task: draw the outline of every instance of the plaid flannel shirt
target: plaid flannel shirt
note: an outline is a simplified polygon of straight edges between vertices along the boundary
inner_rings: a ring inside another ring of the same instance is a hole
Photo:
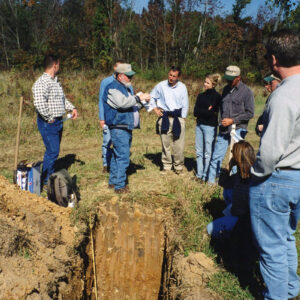
[[[63,89],[60,83],[57,78],[58,77],[52,78],[48,73],[43,73],[34,84],[32,88],[33,95],[34,101],[34,105],[37,111],[45,120],[49,122],[58,117],[62,117],[65,112],[69,110],[73,110],[75,108],[66,98],[64,94]]]

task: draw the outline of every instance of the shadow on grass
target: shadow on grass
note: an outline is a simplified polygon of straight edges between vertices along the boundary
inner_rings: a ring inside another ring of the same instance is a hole
[[[146,168],[143,165],[137,164],[130,162],[130,164],[127,170],[127,176],[129,176],[137,172],[137,170],[142,170]]]
[[[258,263],[258,253],[253,242],[250,221],[250,217],[246,216],[239,219],[233,231],[229,233],[224,232],[222,238],[211,238],[210,246],[217,255],[217,262],[222,265],[225,269],[233,274],[238,278],[240,285],[243,289],[248,289],[255,299],[263,299],[262,294],[263,287],[262,283],[263,281],[260,274]]]
[[[224,210],[226,206],[224,200],[223,200],[219,198],[213,197],[210,202],[205,203],[203,206],[204,209],[208,211],[208,215],[209,214],[215,219],[222,217],[223,215],[222,211]]]
[[[148,153],[144,154],[144,158],[145,157],[149,160],[155,165],[160,167],[161,169],[162,167],[161,156],[161,152],[157,152],[159,153]]]
[[[66,169],[68,170],[72,164],[76,163],[74,162],[79,162],[81,166],[82,165],[85,165],[85,162],[78,159],[76,159],[76,154],[68,154],[63,157],[60,158],[56,161],[54,166],[55,172],[60,170],[62,169]]]
[[[162,170],[161,153],[162,152],[157,152],[159,153],[147,153],[143,156],[150,160],[153,164],[161,168]],[[184,164],[187,170],[189,171],[196,170],[196,161],[194,158],[186,157],[184,159]],[[173,155],[172,157],[172,158],[174,162]]]
[[[185,157],[184,160],[184,164],[188,171],[197,170],[196,165],[197,167],[196,162],[195,158],[187,157]]]
[[[262,294],[263,287],[262,284],[263,281],[260,274],[258,264],[258,253],[256,248],[252,239],[252,233],[250,219],[249,215],[240,217],[232,232],[223,232],[221,236],[217,238],[211,237],[210,246],[217,255],[217,262],[223,266],[228,271],[233,274],[238,278],[240,285],[243,289],[248,289],[255,299],[263,299]],[[224,200],[216,197],[213,197],[210,202],[204,204],[204,207],[213,218],[214,220],[223,216],[222,212],[226,206]]]

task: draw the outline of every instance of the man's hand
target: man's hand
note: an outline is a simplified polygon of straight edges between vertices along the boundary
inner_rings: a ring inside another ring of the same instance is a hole
[[[208,110],[211,110],[213,107],[211,104],[208,108]]]
[[[150,94],[146,93],[141,93],[139,96],[140,100],[143,101],[149,102],[151,98]]]
[[[105,125],[105,121],[104,120],[100,120],[99,123],[100,123],[100,127],[103,129]]]
[[[157,115],[159,117],[163,116],[163,110],[160,108],[156,107],[153,109],[154,111]]]
[[[221,123],[223,125],[221,126],[227,127],[233,124],[233,119],[229,118],[224,118]]]
[[[78,116],[77,110],[75,109],[73,109],[72,114],[72,115],[71,119],[75,120]]]

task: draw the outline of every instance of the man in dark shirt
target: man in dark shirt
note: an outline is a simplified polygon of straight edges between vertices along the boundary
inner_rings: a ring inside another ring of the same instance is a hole
[[[222,95],[220,115],[221,115],[221,120],[219,126],[219,132],[209,168],[208,182],[215,183],[215,178],[219,177],[221,166],[229,144],[231,140],[231,134],[232,125],[235,124],[236,128],[236,134],[242,138],[246,137],[248,123],[254,114],[254,101],[253,92],[241,81],[240,68],[236,66],[227,66],[224,77],[228,82],[223,91]]]

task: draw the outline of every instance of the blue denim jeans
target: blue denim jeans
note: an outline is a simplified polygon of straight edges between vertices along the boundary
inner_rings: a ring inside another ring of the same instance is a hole
[[[264,294],[264,299],[281,300],[292,298],[297,296],[299,292],[299,278],[297,274],[297,268],[298,262],[296,245],[294,235],[300,214],[300,170],[281,170],[277,169],[266,180],[257,180],[253,179],[250,185],[250,192],[249,197],[251,222],[253,232],[260,255],[260,269],[267,288]]]
[[[226,154],[228,146],[229,146],[231,139],[230,133],[222,134],[224,133],[219,132],[213,153],[210,164],[208,172],[208,182],[212,183],[216,183],[215,182],[216,177],[219,177],[222,164],[224,158]],[[246,134],[247,134],[247,130],[242,128],[238,128],[240,129],[236,129],[236,134],[243,138],[245,138]]]
[[[218,218],[211,222],[207,225],[207,230],[208,234],[212,236],[217,238],[220,237],[225,234],[225,235],[231,233],[237,222],[239,218],[236,216],[224,216],[219,218]]]
[[[110,130],[111,138],[113,146],[113,150],[111,160],[110,169],[109,184],[113,184],[115,186],[115,190],[117,190],[125,187],[126,183],[126,173],[130,163],[130,150],[132,138],[132,131],[124,129],[115,128]]]
[[[217,129],[217,127],[200,124],[196,126],[195,148],[196,150],[197,172],[196,176],[202,180],[206,180],[207,178],[207,174],[211,158],[215,140]]]
[[[63,129],[63,124],[62,120],[56,120],[50,124],[38,116],[37,121],[38,128],[43,140],[46,149],[44,155],[42,171],[41,182],[44,185],[46,185],[49,177],[54,171],[54,165],[59,155],[61,138]]]
[[[103,166],[110,166],[110,162],[112,153],[111,144],[111,135],[108,126],[104,129],[103,130],[103,134],[102,151],[102,158]]]

